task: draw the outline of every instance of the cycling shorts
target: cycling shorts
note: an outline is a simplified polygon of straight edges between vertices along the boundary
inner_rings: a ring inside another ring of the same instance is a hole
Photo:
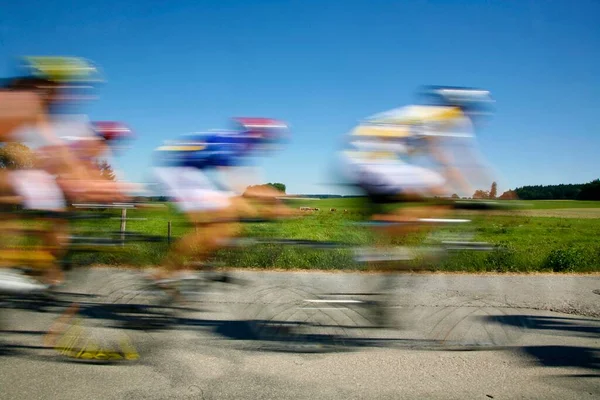
[[[368,195],[378,197],[400,195],[405,193],[412,194],[417,194],[426,196],[432,189],[443,185],[447,182],[444,177],[438,173],[426,168],[410,164],[404,163],[398,160],[378,159],[374,160],[370,159],[350,157],[346,155],[342,155],[342,171],[349,180],[367,192]]]
[[[165,190],[166,194],[176,205],[180,211],[185,212],[220,210],[228,207],[231,203],[230,199],[233,195],[233,193],[223,191],[218,189],[205,174],[202,170],[191,167],[178,167],[154,167],[154,174],[162,188]]]
[[[66,202],[63,192],[57,183],[54,176],[42,170],[17,170],[15,171],[10,171],[8,175],[11,185],[15,191],[23,200],[22,204],[24,209],[28,210],[49,211],[64,211],[66,208]]]

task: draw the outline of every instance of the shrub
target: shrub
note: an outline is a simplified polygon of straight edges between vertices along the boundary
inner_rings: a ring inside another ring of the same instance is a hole
[[[573,247],[565,249],[556,249],[551,251],[544,262],[544,266],[551,269],[556,272],[560,272],[573,271],[575,267],[579,266],[585,261],[583,252],[579,249]]]
[[[486,265],[488,270],[503,271],[512,271],[516,269],[515,257],[516,251],[515,247],[507,242],[502,242],[498,244],[497,248],[490,252],[486,258]]]

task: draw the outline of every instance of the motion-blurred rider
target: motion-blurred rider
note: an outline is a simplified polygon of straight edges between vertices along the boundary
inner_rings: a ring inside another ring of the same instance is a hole
[[[263,118],[234,118],[236,129],[229,131],[214,131],[205,133],[185,135],[157,149],[157,165],[154,170],[157,179],[169,197],[197,229],[193,230],[182,238],[173,249],[167,258],[165,268],[169,271],[184,269],[186,259],[193,257],[195,262],[201,262],[209,255],[223,246],[223,242],[238,235],[242,229],[237,221],[241,218],[258,217],[267,218],[288,215],[292,212],[276,198],[285,194],[271,187],[247,188],[247,184],[255,182],[255,173],[248,177],[250,157],[258,157],[267,155],[277,149],[288,138],[288,125],[278,120]]]
[[[57,234],[67,225],[61,215],[66,210],[65,193],[71,198],[81,201],[87,201],[99,195],[115,195],[119,190],[114,184],[103,179],[97,179],[60,137],[62,133],[56,131],[55,116],[70,106],[88,98],[86,93],[100,81],[98,69],[85,59],[70,57],[26,57],[22,66],[25,71],[20,76],[8,80],[0,90],[0,139],[1,143],[12,142],[36,143],[39,147],[34,152],[33,168],[0,172],[0,199],[3,204],[19,204],[26,210],[41,212],[59,217],[52,220],[52,230],[43,235],[44,242],[53,256],[57,258],[64,247],[59,238],[64,235]],[[54,268],[49,268],[46,279],[49,284],[59,283],[62,279],[62,273],[53,261]],[[12,219],[18,219],[18,215],[13,215]],[[11,216],[5,213],[5,220]],[[50,157],[41,157],[44,153]]]
[[[408,106],[377,114],[362,121],[350,134],[347,147],[341,156],[341,171],[345,178],[367,195],[373,221],[406,222],[407,224],[392,225],[381,229],[391,234],[404,234],[420,228],[417,224],[410,224],[420,218],[435,218],[445,213],[447,208],[443,206],[415,207],[402,207],[392,212],[386,212],[382,206],[389,203],[399,203],[405,201],[421,201],[434,197],[446,197],[455,192],[472,193],[473,189],[469,177],[456,164],[449,149],[451,144],[458,138],[472,138],[474,134],[474,122],[486,113],[492,101],[488,91],[467,88],[445,87],[426,87],[422,92],[425,101],[421,104]],[[470,163],[480,169],[484,168],[473,153],[459,160],[463,165]],[[419,165],[417,160],[427,159],[434,166],[428,167]]]

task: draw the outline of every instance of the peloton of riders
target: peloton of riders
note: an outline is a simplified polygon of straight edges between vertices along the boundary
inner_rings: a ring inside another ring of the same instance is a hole
[[[84,98],[79,92],[98,82],[99,70],[88,61],[79,58],[31,57],[26,59],[27,73],[8,81],[0,91],[0,139],[2,143],[27,141],[24,132],[32,132],[41,146],[37,148],[34,168],[14,171],[0,170],[0,196],[2,203],[19,204],[26,209],[57,213],[58,217],[45,241],[57,259],[66,246],[67,222],[59,216],[66,211],[68,202],[84,201],[95,202],[126,201],[129,186],[103,178],[95,161],[109,152],[111,145],[131,136],[131,130],[122,124],[110,122],[84,123],[77,135],[66,137],[53,122],[54,116],[63,106]],[[472,136],[477,115],[488,109],[491,99],[487,91],[453,87],[429,87],[424,91],[426,102],[381,113],[365,119],[350,133],[347,147],[341,156],[342,173],[354,185],[364,191],[370,203],[372,218],[377,221],[410,222],[420,218],[442,215],[448,210],[443,206],[402,208],[390,213],[383,210],[380,205],[447,195],[453,190],[472,191],[468,178],[456,167],[444,143],[453,136]],[[234,118],[235,129],[184,135],[157,149],[154,173],[169,197],[195,227],[173,246],[157,279],[186,268],[188,260],[202,261],[242,231],[238,220],[244,217],[274,217],[293,215],[292,211],[277,199],[285,194],[267,186],[246,189],[257,181],[237,182],[252,156],[265,156],[288,139],[289,129],[285,122],[267,118]],[[425,156],[440,167],[437,171],[411,162],[414,155]],[[400,224],[387,233],[404,234],[413,228]],[[48,276],[49,283],[61,282],[62,276],[56,271]],[[216,174],[216,180],[208,177]]]

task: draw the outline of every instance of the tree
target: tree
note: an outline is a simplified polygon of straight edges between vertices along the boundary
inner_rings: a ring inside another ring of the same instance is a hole
[[[497,195],[497,183],[494,181],[491,186],[491,191],[490,189],[489,198],[491,199],[495,199]]]
[[[577,197],[578,200],[600,200],[600,178],[586,184],[582,186],[581,190]]]
[[[543,185],[525,186],[514,189],[518,198],[525,200],[560,200],[569,199],[576,200],[584,185],[580,184],[561,184],[559,185]]]
[[[519,198],[514,190],[507,190],[509,191],[505,191],[499,198],[499,199],[504,200],[515,200]]]
[[[282,183],[268,183],[267,185],[271,186],[280,191],[284,193],[286,192],[286,185]]]
[[[116,180],[116,176],[113,169],[112,168],[106,160],[96,161],[96,166],[100,171],[101,176],[109,180],[115,181]]]
[[[455,194],[452,194],[451,198],[454,199],[459,199],[461,198],[457,195],[459,194],[453,193]]]
[[[0,169],[23,169],[32,167],[34,162],[34,155],[30,148],[22,144],[14,142],[10,142],[0,147]]]
[[[286,185],[281,183],[266,183],[268,184],[257,185],[253,185],[249,186],[246,188],[246,192],[250,189],[259,190],[262,188],[272,188],[281,192],[285,193],[286,187]]]
[[[491,194],[487,191],[480,190],[476,190],[472,197],[474,199],[488,199],[490,195]]]

